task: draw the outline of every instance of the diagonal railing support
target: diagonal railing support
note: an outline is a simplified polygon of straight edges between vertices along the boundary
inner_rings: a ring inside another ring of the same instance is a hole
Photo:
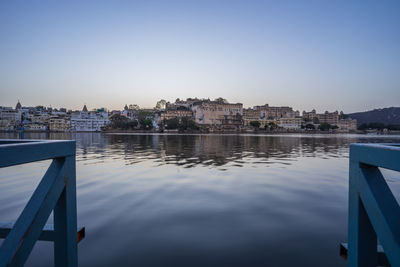
[[[380,167],[386,168],[391,170],[400,171],[400,147],[397,145],[383,145],[351,144],[350,149],[349,197],[348,248],[348,266],[353,267],[372,267],[382,263],[382,254],[383,252],[392,266],[400,266],[400,208],[394,196],[386,182],[379,168]],[[377,251],[377,244],[379,238],[383,251]]]
[[[84,230],[77,234],[76,184],[75,157],[75,141],[30,141],[0,140],[0,167],[16,165],[41,160],[54,159],[16,222],[9,228],[5,227],[0,229],[1,237],[6,237],[0,249],[0,267],[7,266],[22,266],[25,262],[38,239],[53,240],[54,244],[55,266],[77,267],[77,240],[84,236]],[[43,230],[50,215],[54,209],[54,230]]]

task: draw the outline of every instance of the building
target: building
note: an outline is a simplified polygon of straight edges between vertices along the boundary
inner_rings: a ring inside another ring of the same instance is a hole
[[[337,126],[339,121],[339,113],[338,111],[332,112],[325,111],[325,113],[320,114],[316,113],[315,109],[310,112],[303,111],[303,120],[306,122],[310,122],[314,124],[320,124],[324,123]]]
[[[166,110],[163,113],[162,111],[160,115],[160,119],[161,121],[177,118],[179,119],[184,117],[188,118],[192,118],[193,116],[193,112],[190,110]]]
[[[50,131],[61,132],[67,132],[71,131],[71,120],[67,117],[51,117],[49,120],[49,129]]]
[[[277,125],[282,128],[292,130],[296,130],[301,128],[302,120],[303,119],[298,117],[294,117],[292,118],[280,118],[278,121]]]
[[[10,107],[0,107],[0,130],[17,130],[21,123],[21,114],[20,110],[17,110]]]
[[[302,116],[304,121],[307,122],[312,122],[317,118],[317,114],[315,109],[314,109],[310,112],[303,111]]]
[[[243,123],[242,119],[243,113],[243,104],[239,103],[234,104],[217,102],[215,101],[204,100],[202,101],[194,102],[191,107],[193,114],[194,119],[197,124],[201,126],[225,129],[236,129],[241,127]]]
[[[52,116],[49,113],[45,112],[38,112],[35,114],[29,114],[28,119],[29,119],[31,123],[46,124],[50,118]]]
[[[269,124],[274,123],[278,125],[283,125],[280,127],[291,129],[297,128],[299,120],[301,125],[301,119],[299,111],[294,111],[292,107],[285,106],[279,107],[274,107],[267,104],[260,106],[255,106],[251,109],[243,109],[243,120],[244,126],[250,126],[251,121],[256,121],[260,122],[260,128],[263,128]],[[289,120],[283,120],[287,118]]]
[[[317,114],[317,118],[318,118],[320,124],[324,123],[332,125],[336,125],[337,127],[339,120],[339,115],[338,111],[332,112],[330,112],[326,111],[325,113],[321,114]]]
[[[130,120],[137,120],[140,111],[138,109],[134,109],[130,108],[126,105],[125,105],[124,109],[121,113],[120,111],[120,115],[129,119]],[[114,115],[113,112],[112,115]]]
[[[300,115],[298,111],[294,111],[292,107],[284,106],[280,107],[276,107],[270,106],[267,104],[260,106],[254,106],[254,110],[260,111],[261,117],[262,118],[270,119],[289,118],[293,118]]]
[[[261,122],[265,120],[265,118],[261,118],[261,114],[260,110],[257,110],[249,108],[247,109],[243,109],[243,125],[246,127],[252,126],[249,124],[253,121],[259,121],[261,125],[263,123]],[[265,125],[264,126],[260,125],[260,128],[264,127]]]
[[[253,126],[251,126],[251,122],[254,121],[258,121],[260,124],[260,128],[264,128],[271,123],[277,123],[277,120],[272,118],[268,118],[263,110],[257,109],[259,110],[249,108],[247,109],[243,109],[243,124],[245,127],[249,127],[253,128]]]
[[[42,123],[29,123],[24,125],[24,130],[27,131],[38,131],[38,132],[42,131],[46,131],[47,129],[47,125]]]
[[[191,109],[184,104],[183,105],[179,104],[175,104],[167,103],[166,106],[165,110],[160,113],[159,121],[162,122],[165,120],[176,118],[180,119],[185,117],[188,118],[193,118],[193,113]]]
[[[339,128],[339,130],[346,131],[356,131],[357,129],[357,120],[355,119],[348,118],[346,119],[341,119],[339,120],[337,125]]]
[[[106,112],[88,112],[86,105],[84,105],[83,109],[81,112],[72,114],[71,117],[71,131],[81,132],[79,131],[88,132],[96,132],[101,131],[103,127],[107,126],[109,123],[108,117],[108,113]]]

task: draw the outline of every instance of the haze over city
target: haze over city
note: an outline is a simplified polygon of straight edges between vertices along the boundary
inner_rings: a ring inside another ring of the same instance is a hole
[[[2,37],[0,44],[0,105],[14,106],[18,99],[26,106],[41,105],[79,109],[86,103],[89,108],[104,107],[111,109],[120,109],[126,104],[137,104],[142,107],[153,107],[158,100],[165,99],[172,102],[177,98],[185,99],[189,97],[210,98],[224,97],[230,101],[243,103],[246,107],[264,104],[292,106],[295,110],[340,110],[352,112],[399,105],[400,93],[400,51],[400,1],[363,1],[362,6],[359,2],[337,1],[276,2],[264,1],[71,1],[66,2],[0,1],[0,33]]]

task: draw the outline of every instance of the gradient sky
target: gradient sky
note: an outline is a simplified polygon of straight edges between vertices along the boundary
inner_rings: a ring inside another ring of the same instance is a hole
[[[106,107],[110,109],[122,109],[124,105],[136,103],[142,107],[153,107],[160,98],[170,101],[189,97],[214,98],[221,96],[232,102],[241,102],[246,107],[260,104],[287,105],[300,110],[341,110],[349,112],[392,106],[400,106],[400,1],[203,1],[15,1],[2,1],[0,7],[0,105],[14,106],[18,99],[26,106],[43,105],[56,107],[81,108],[85,102],[90,110],[95,107]]]

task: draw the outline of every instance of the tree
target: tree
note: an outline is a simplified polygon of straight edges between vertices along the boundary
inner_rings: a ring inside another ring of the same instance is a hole
[[[119,114],[115,114],[109,118],[111,122],[110,127],[113,129],[120,129],[124,130],[133,129],[137,127],[138,123],[136,120],[132,121],[125,117],[126,116],[122,116]]]
[[[166,105],[166,100],[162,99],[161,100],[157,102],[155,108],[159,110],[161,109],[165,109]]]
[[[278,125],[274,122],[269,122],[268,125],[271,131],[272,130],[273,130],[278,128]]]
[[[257,129],[260,128],[261,123],[258,121],[250,121],[250,126],[251,126]]]
[[[385,126],[383,123],[373,122],[375,123],[369,123],[369,128],[373,129],[382,130],[386,127]]]
[[[138,110],[141,108],[136,104],[130,104],[129,107],[130,110]]]
[[[171,118],[173,119],[169,119],[164,121],[165,127],[165,128],[170,130],[171,129],[177,129],[179,126],[179,119],[177,118]]]
[[[382,123],[375,122],[367,124],[365,123],[361,124],[358,128],[360,130],[374,129],[379,130],[383,130],[385,127],[386,126]]]
[[[213,101],[223,104],[225,104],[229,102],[225,99],[221,97],[217,98]]]
[[[312,124],[306,124],[305,128],[310,130],[314,130],[315,128],[316,127]]]
[[[189,118],[185,117],[183,117],[180,122],[179,125],[179,130],[183,131],[186,130],[195,130],[199,129],[199,128],[193,120]]]
[[[368,124],[364,123],[362,124],[357,128],[360,130],[364,130],[368,129]]]
[[[319,124],[320,123],[318,118],[316,117],[313,118],[313,123],[315,124]]]
[[[152,129],[153,127],[153,123],[152,119],[146,118],[141,118],[143,119],[139,119],[140,127],[143,129]]]
[[[400,130],[400,125],[392,124],[390,124],[387,126],[388,130],[392,130],[393,132],[393,130],[398,131]]]
[[[322,131],[325,131],[330,129],[333,127],[329,124],[327,123],[323,123],[319,125],[319,129]]]
[[[154,115],[152,112],[148,111],[141,110],[138,115],[138,119],[141,129],[152,129],[153,127],[153,121]]]
[[[110,116],[109,120],[112,122],[110,123],[114,123],[127,122],[128,120],[129,119],[124,116],[122,116],[119,114],[115,114],[111,116]]]

